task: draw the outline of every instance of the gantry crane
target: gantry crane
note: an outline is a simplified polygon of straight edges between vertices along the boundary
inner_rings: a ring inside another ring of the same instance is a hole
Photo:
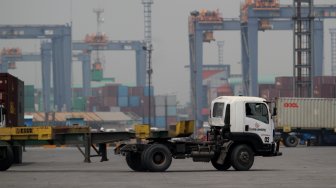
[[[247,0],[241,7],[241,14],[240,19],[223,19],[219,14],[210,14],[217,11],[210,11],[206,16],[202,15],[200,11],[192,11],[189,20],[189,36],[191,91],[191,96],[195,119],[197,120],[196,124],[199,128],[202,124],[201,103],[203,95],[202,86],[203,42],[209,42],[209,33],[218,30],[231,30],[240,31],[241,35],[241,58],[244,94],[246,95],[258,96],[258,31],[273,30],[293,30],[293,20],[294,10],[293,6],[288,5],[284,6],[280,5],[277,0],[268,1],[256,0]],[[325,6],[320,5],[313,8],[314,16],[313,40],[314,44],[313,55],[315,64],[313,74],[317,76],[322,75],[323,65],[323,19],[336,18],[336,7],[331,5]],[[307,14],[307,7],[303,7],[304,14]],[[207,39],[203,35],[208,35]]]
[[[47,63],[52,63],[54,74],[53,80],[55,101],[56,110],[59,111],[63,109],[70,111],[72,105],[71,96],[72,96],[71,83],[71,26],[66,24],[67,25],[0,25],[0,39],[47,39],[51,40],[51,44],[49,51],[50,53],[45,57],[49,56],[51,61]],[[51,64],[46,65],[42,64],[43,68],[43,75],[50,76],[50,72]],[[43,84],[43,92],[51,92],[46,88],[44,86],[50,84],[50,79],[43,77],[42,76]],[[42,57],[44,52],[42,51]]]

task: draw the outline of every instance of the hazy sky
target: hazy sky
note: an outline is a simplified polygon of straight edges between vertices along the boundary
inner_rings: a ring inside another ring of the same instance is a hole
[[[140,0],[56,0],[0,0],[0,24],[61,24],[72,23],[73,40],[83,40],[86,34],[96,32],[96,15],[92,12],[93,8],[104,8],[103,16],[105,21],[101,29],[108,35],[110,40],[143,40],[144,36],[143,17],[143,6]],[[154,0],[152,7],[152,30],[154,51],[152,60],[154,72],[153,77],[153,83],[155,87],[155,94],[177,94],[178,100],[182,103],[189,101],[189,71],[183,67],[189,63],[188,28],[188,17],[191,11],[205,8],[211,10],[219,9],[224,18],[238,18],[240,2],[239,0]],[[292,31],[268,31],[259,33],[259,76],[266,75],[287,76],[292,74]],[[106,51],[102,53],[105,60],[104,77],[115,77],[117,82],[135,85],[135,53],[128,51]],[[224,62],[231,65],[232,73],[241,73],[240,56],[240,32],[224,31],[214,33],[216,40],[225,40],[224,51]],[[26,62],[17,63],[18,70],[9,71],[24,80],[26,84],[35,84],[41,88],[41,74],[40,63]],[[19,47],[24,52],[39,52],[40,46],[40,40],[0,40],[0,47]],[[324,57],[325,61],[324,74],[330,76],[330,39],[329,28],[336,27],[336,20],[325,20],[325,47]],[[218,64],[217,43],[204,43],[204,64]],[[73,82],[76,86],[81,83],[81,64],[74,61],[73,68]],[[315,4],[336,4],[334,0],[315,0]],[[291,4],[292,0],[281,0],[281,4]]]

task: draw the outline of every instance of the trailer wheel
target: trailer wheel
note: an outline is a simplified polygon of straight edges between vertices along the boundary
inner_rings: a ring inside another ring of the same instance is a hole
[[[171,164],[172,160],[172,155],[170,151],[165,145],[159,144],[154,144],[152,145],[144,151],[142,160],[144,165],[149,171],[154,172],[162,172],[169,168]]]
[[[126,155],[126,161],[128,165],[132,170],[141,172],[142,171],[146,171],[146,169],[143,165],[141,161],[141,153],[129,152]]]
[[[13,163],[14,160],[13,151],[11,147],[11,146],[7,145],[9,146],[0,146],[0,171],[5,171],[9,168],[10,168]]]
[[[239,145],[233,148],[231,155],[231,163],[234,169],[238,171],[245,171],[249,170],[252,166],[254,162],[254,154],[252,150],[249,146],[242,144],[244,145]]]
[[[286,145],[284,146],[291,147],[296,147],[298,145],[299,139],[294,135],[288,135],[285,139],[284,144]]]
[[[225,171],[229,169],[232,165],[231,164],[229,152],[224,160],[224,163],[222,164],[218,164],[217,162],[219,155],[219,154],[212,158],[211,161],[212,164],[214,168],[220,171]]]

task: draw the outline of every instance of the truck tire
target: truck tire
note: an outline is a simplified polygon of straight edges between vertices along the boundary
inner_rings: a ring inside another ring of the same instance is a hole
[[[5,171],[9,168],[10,168],[13,163],[14,159],[13,152],[11,146],[7,145],[9,146],[0,146],[0,171]]]
[[[222,164],[218,164],[217,162],[219,155],[219,154],[212,158],[211,161],[212,164],[214,168],[220,171],[225,171],[229,169],[232,165],[231,166],[230,156],[229,152],[224,160],[224,163]]]
[[[244,144],[242,145],[238,145],[233,148],[231,155],[231,163],[234,169],[238,171],[245,171],[249,170],[252,166],[254,162],[254,154],[251,148],[248,146]]]
[[[142,156],[142,161],[144,165],[149,171],[154,172],[162,172],[169,168],[171,164],[172,160],[172,155],[170,151],[165,145],[159,144],[154,144],[145,150]]]
[[[129,152],[126,155],[126,160],[127,164],[132,170],[142,172],[142,171],[146,171],[146,169],[143,165],[141,161],[141,153]]]
[[[23,147],[21,146],[13,146],[12,149],[14,157],[14,159],[13,163],[16,164],[22,164],[22,157]]]
[[[288,147],[296,147],[298,145],[299,139],[294,135],[289,135],[285,138],[284,143],[284,145]]]

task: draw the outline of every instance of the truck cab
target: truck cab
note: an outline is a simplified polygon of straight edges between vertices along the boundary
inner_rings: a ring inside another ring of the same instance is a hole
[[[256,97],[230,96],[220,96],[212,101],[211,105],[209,121],[210,126],[216,129],[222,128],[226,132],[227,138],[236,142],[245,142],[250,144],[256,155],[268,156],[269,155],[276,155],[276,149],[277,145],[274,139],[274,125],[270,111],[265,99]]]

